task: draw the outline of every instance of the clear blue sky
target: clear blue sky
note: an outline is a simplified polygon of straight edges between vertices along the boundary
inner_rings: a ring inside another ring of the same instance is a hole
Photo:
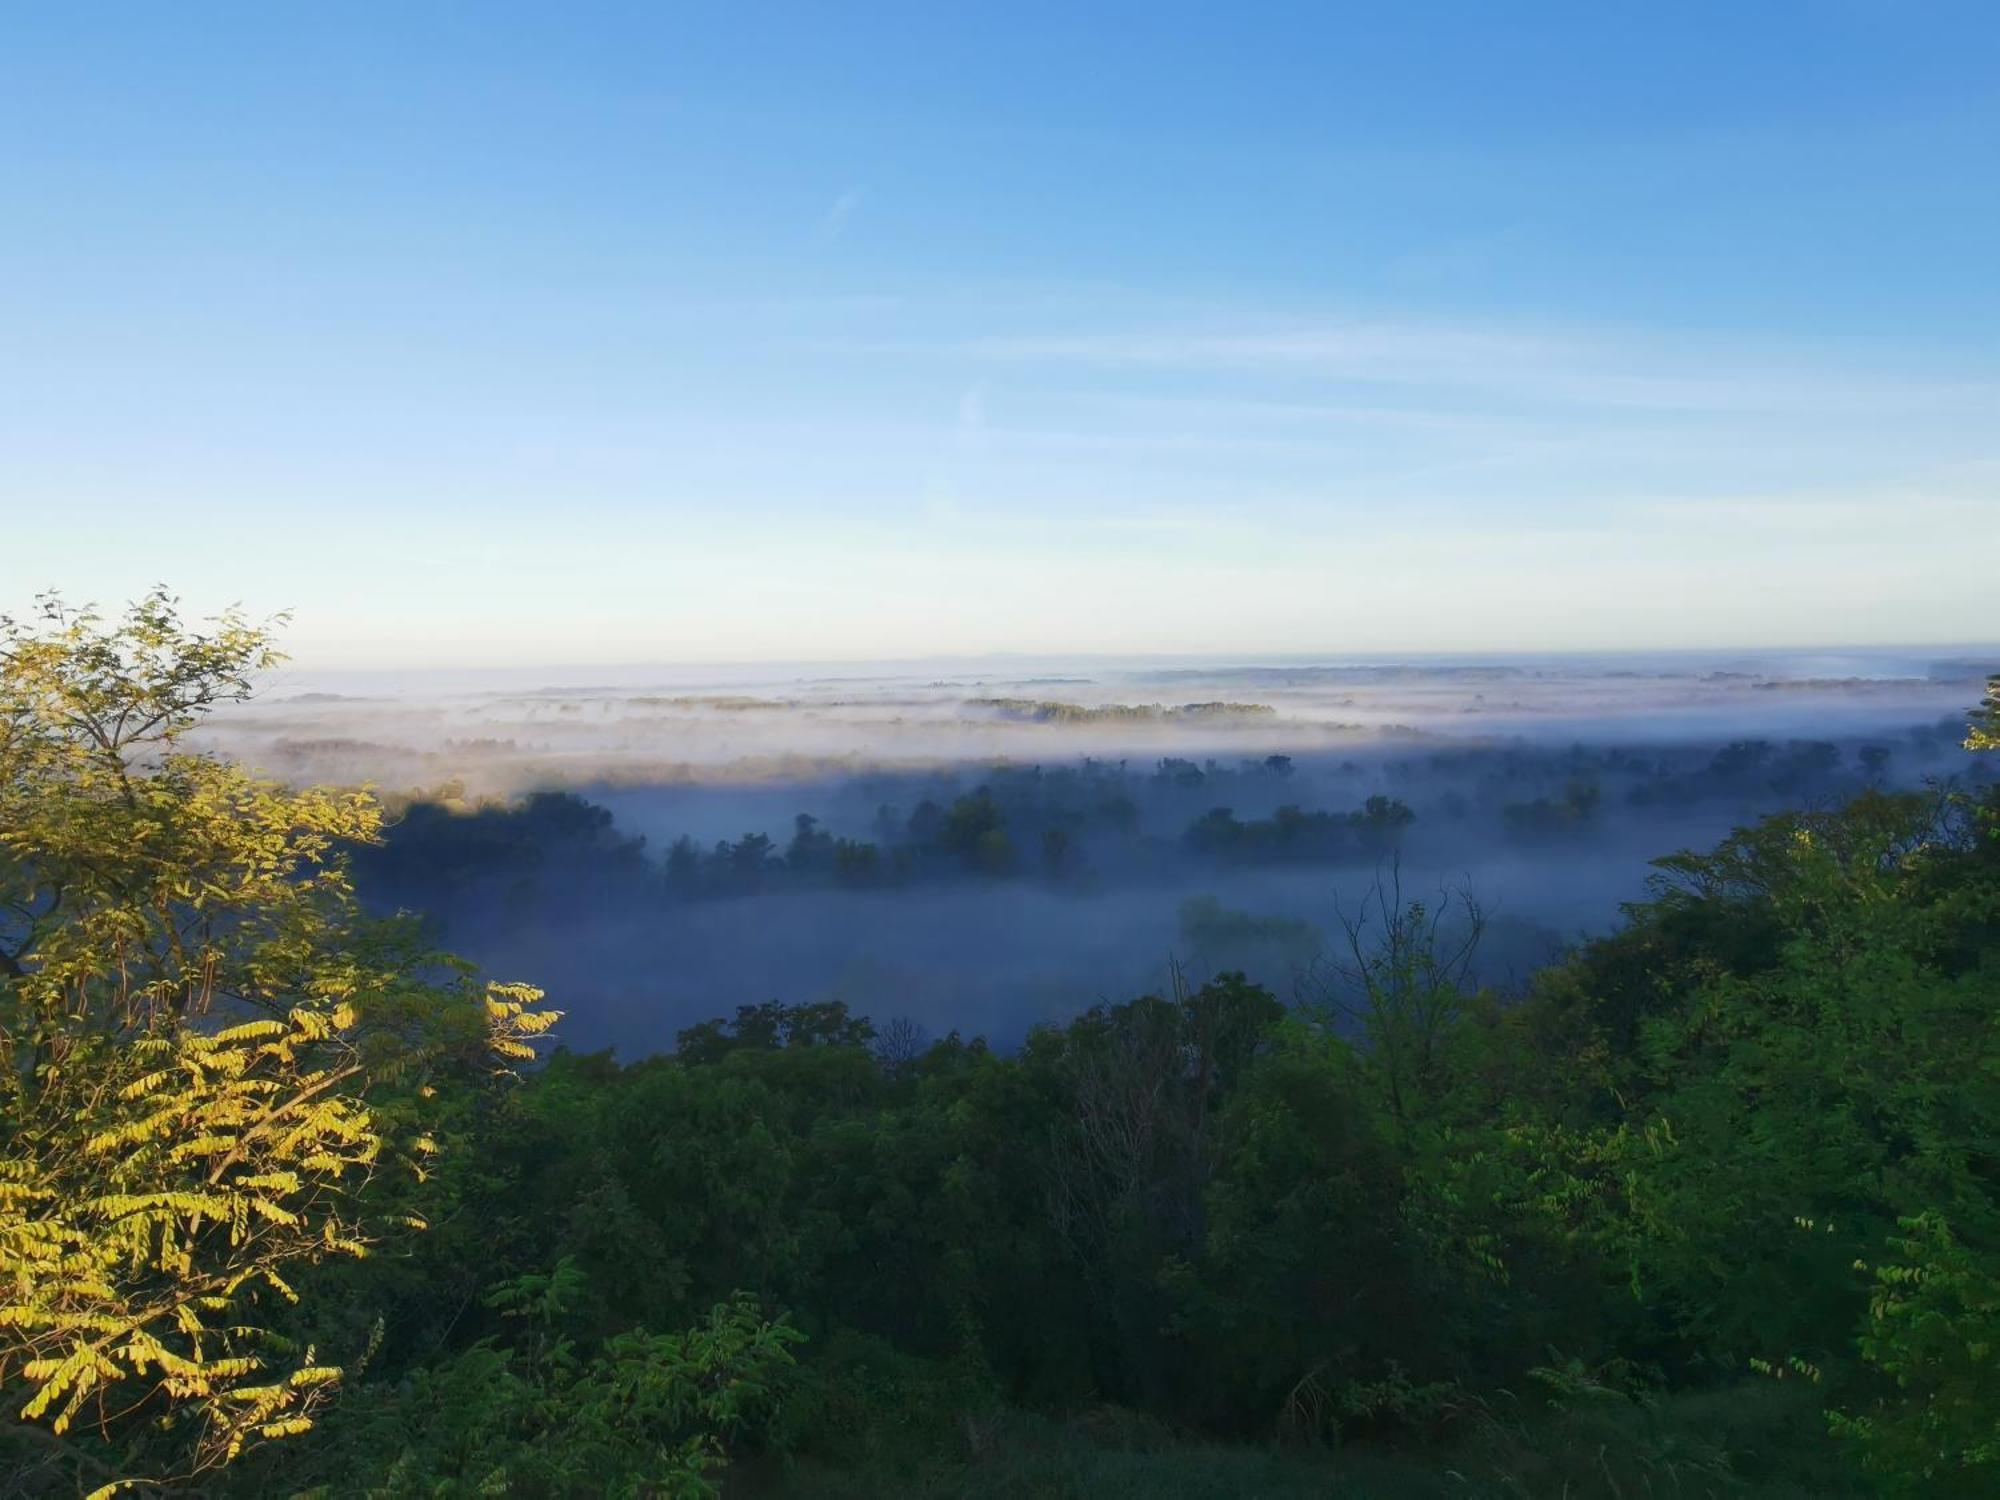
[[[2000,632],[2000,7],[1981,3],[1055,5],[90,4],[0,9],[0,608],[50,586],[108,603],[164,579],[196,606],[293,607],[302,665],[847,657],[995,651],[1312,652],[1979,640]]]

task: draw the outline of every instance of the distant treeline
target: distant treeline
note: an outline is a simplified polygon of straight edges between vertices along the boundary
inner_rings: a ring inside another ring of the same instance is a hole
[[[618,832],[609,812],[572,793],[537,792],[517,803],[459,807],[447,800],[413,800],[379,845],[357,850],[357,865],[372,890],[417,908],[450,905],[450,893],[560,893],[592,899],[606,885],[656,884],[663,898],[682,900],[750,896],[777,889],[877,889],[970,878],[1074,879],[1089,871],[1089,849],[1160,844],[1159,854],[1238,862],[1370,860],[1391,851],[1417,815],[1403,801],[1375,794],[1354,812],[1309,811],[1284,803],[1268,818],[1243,821],[1227,806],[1197,816],[1173,839],[1158,839],[1144,831],[1135,778],[1124,767],[1091,761],[1077,768],[997,769],[989,782],[947,801],[922,798],[906,813],[886,802],[876,808],[869,838],[835,835],[812,813],[798,813],[783,844],[760,830],[704,846],[682,835],[654,862],[641,839]],[[1290,758],[1274,756],[1229,768],[1164,759],[1148,779],[1178,786],[1268,786],[1292,775]]]
[[[1465,746],[1376,761],[1301,762],[1281,753],[1229,762],[1166,757],[1145,768],[1093,758],[1062,766],[990,766],[976,776],[863,774],[825,788],[826,809],[796,812],[784,833],[756,828],[711,843],[680,835],[656,853],[615,826],[611,813],[573,792],[539,792],[513,803],[467,804],[447,791],[407,800],[382,844],[357,851],[357,867],[377,897],[433,913],[494,900],[563,905],[617,897],[682,901],[750,897],[782,891],[899,889],[965,880],[1139,880],[1179,864],[1232,866],[1370,863],[1395,853],[1421,822],[1456,849],[1473,837],[1526,846],[1592,837],[1614,825],[1711,805],[1733,817],[1845,797],[1870,787],[1912,783],[1956,749],[1943,726],[1919,726],[1899,736],[1864,742],[1739,740],[1711,746]],[[1983,764],[1961,761],[1971,782],[1987,779]]]

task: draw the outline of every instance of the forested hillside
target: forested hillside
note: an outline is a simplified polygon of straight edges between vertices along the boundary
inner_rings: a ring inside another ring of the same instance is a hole
[[[1658,861],[1650,899],[1505,997],[1476,982],[1477,912],[1398,883],[1387,857],[1406,818],[1388,804],[1246,819],[1221,811],[1186,828],[1188,858],[1269,859],[1289,841],[1383,865],[1368,902],[1342,912],[1310,993],[1284,999],[1228,971],[1096,1008],[1006,1051],[817,1003],[751,1006],[683,1031],[673,1053],[626,1062],[562,1050],[563,1025],[522,975],[477,976],[364,887],[384,813],[369,793],[282,787],[185,748],[185,733],[273,658],[268,631],[236,617],[195,628],[157,594],[115,622],[56,606],[0,637],[0,1490],[21,1494],[1377,1496],[1991,1495],[2000,1481],[2000,794],[1943,784],[1898,793],[1864,785]],[[784,857],[693,851],[679,900],[731,879],[990,876],[1004,819],[991,794],[903,820],[871,859],[801,825]],[[436,824],[419,847],[477,881],[494,820]],[[1516,814],[1518,837],[1550,836],[1592,808],[1558,800]],[[2000,750],[2000,695],[1974,711],[1967,746]],[[1061,859],[1009,840],[1008,862]]]

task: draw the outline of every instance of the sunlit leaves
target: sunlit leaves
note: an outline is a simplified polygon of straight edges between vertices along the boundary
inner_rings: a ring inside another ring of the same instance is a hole
[[[0,1387],[19,1416],[59,1435],[87,1426],[108,1442],[127,1432],[172,1476],[232,1462],[248,1445],[307,1432],[342,1371],[281,1334],[279,1316],[302,1297],[293,1279],[316,1262],[364,1257],[387,1233],[422,1227],[423,1217],[387,1179],[414,1180],[443,1147],[420,1117],[440,1099],[433,1080],[492,1072],[528,1060],[555,1017],[526,986],[477,987],[463,969],[412,946],[406,929],[363,922],[348,885],[342,847],[376,837],[381,813],[368,793],[284,787],[188,749],[184,737],[213,706],[248,694],[250,673],[276,660],[267,630],[228,614],[204,632],[183,626],[170,597],[156,590],[114,625],[50,599],[35,628],[0,619],[0,1141]]]
[[[1988,680],[1985,696],[1969,727],[1965,747],[1971,750],[2000,750],[2000,675]]]

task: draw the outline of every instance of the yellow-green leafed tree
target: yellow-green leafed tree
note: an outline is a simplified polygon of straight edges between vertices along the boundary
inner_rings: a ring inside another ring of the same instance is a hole
[[[1969,727],[1965,747],[1972,750],[2000,750],[2000,675],[1988,679],[1985,696]]]
[[[483,986],[358,912],[340,849],[379,836],[380,809],[368,793],[289,789],[189,747],[186,736],[212,707],[248,696],[252,673],[276,661],[269,630],[231,612],[201,630],[183,622],[170,595],[156,590],[113,622],[50,598],[30,623],[0,617],[0,1424],[101,1484],[173,1482],[229,1462],[250,1444],[307,1430],[341,1371],[281,1333],[300,1271],[328,1257],[364,1255],[385,1233],[420,1226],[429,1101],[448,1077],[511,1067],[555,1018],[525,986]]]

